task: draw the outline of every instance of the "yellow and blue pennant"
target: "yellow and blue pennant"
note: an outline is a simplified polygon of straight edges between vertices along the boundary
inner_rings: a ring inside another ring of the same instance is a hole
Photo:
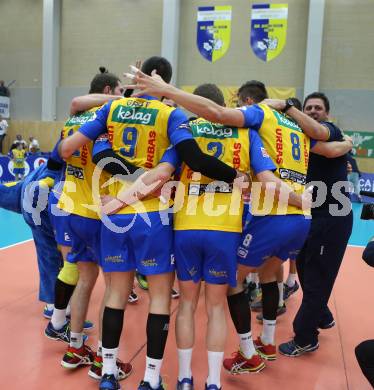
[[[199,51],[204,58],[211,62],[215,62],[216,61],[225,55],[230,45],[231,33],[231,15],[232,13],[231,6],[217,6],[213,7],[198,7],[197,26],[197,44]]]
[[[282,52],[286,42],[287,30],[288,8],[288,4],[253,4],[252,8],[250,41],[252,49],[257,57],[266,62],[270,61],[278,56]]]

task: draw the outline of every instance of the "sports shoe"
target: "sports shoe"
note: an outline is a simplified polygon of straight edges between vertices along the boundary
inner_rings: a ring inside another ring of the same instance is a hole
[[[70,369],[74,369],[82,365],[91,365],[94,360],[94,353],[91,348],[83,344],[81,348],[77,349],[70,346],[68,347],[67,351],[63,357],[61,364],[64,367]]]
[[[136,275],[136,277],[139,287],[144,290],[148,290],[148,283],[146,278],[147,277],[137,272]]]
[[[215,385],[209,385],[209,387],[206,383],[205,385],[205,390],[220,390],[223,388],[221,387],[219,388]]]
[[[43,316],[47,319],[51,319],[53,313],[53,309],[48,309],[48,307],[46,304],[43,310]]]
[[[102,369],[103,365],[102,360],[102,356],[97,356],[99,355],[95,354],[94,360],[88,372],[88,375],[92,378],[96,380],[100,380],[102,376]],[[132,370],[132,365],[129,363],[123,363],[121,360],[117,359],[117,363],[118,373],[117,379],[120,381],[126,378],[131,374]]]
[[[254,373],[259,372],[266,367],[262,359],[258,354],[254,354],[250,359],[245,358],[241,351],[236,351],[238,352],[233,353],[231,358],[224,359],[223,364],[224,368],[232,374],[242,374],[251,372]]]
[[[44,332],[45,336],[49,338],[49,339],[63,341],[67,343],[71,342],[70,341],[70,329],[69,322],[66,322],[64,326],[61,329],[57,330],[54,328],[51,321],[49,321],[47,327],[46,327]]]
[[[122,388],[121,387],[118,381],[113,374],[104,374],[102,378],[101,379],[99,387],[100,390],[119,390]]]
[[[178,291],[173,288],[171,290],[171,295],[172,299],[178,299],[180,295]]]
[[[260,299],[250,304],[250,307],[252,311],[257,312],[261,312],[262,310],[262,300]]]
[[[261,337],[259,336],[254,342],[255,347],[260,356],[264,359],[267,360],[271,361],[276,360],[276,346],[273,344],[264,344],[262,341]]]
[[[279,352],[283,355],[290,357],[296,357],[300,356],[305,353],[309,352],[313,352],[319,348],[319,343],[313,344],[315,345],[310,344],[303,347],[300,346],[296,344],[296,343],[293,339],[287,343],[283,343],[279,345]]]
[[[285,301],[293,294],[299,289],[299,285],[297,281],[295,281],[294,285],[291,287],[284,283],[284,287],[283,296],[284,301]]]
[[[178,380],[176,388],[176,390],[194,390],[193,382],[193,378],[189,379],[190,378],[185,378],[181,381]]]
[[[318,326],[319,329],[324,329],[322,330],[329,329],[335,326],[336,323],[334,319],[331,319],[333,320],[327,323],[323,323],[321,322]]]
[[[155,389],[154,389],[150,386],[149,382],[146,382],[142,380],[138,388],[138,390],[165,390],[165,387],[163,386],[161,378],[160,379],[159,386]]]
[[[128,303],[132,304],[137,302],[139,298],[138,299],[138,295],[135,293],[134,289],[133,289],[130,294],[128,298]]]
[[[286,311],[286,306],[284,302],[283,306],[279,306],[277,310],[277,317],[285,313]],[[259,313],[256,317],[256,318],[261,324],[263,321],[263,313]]]

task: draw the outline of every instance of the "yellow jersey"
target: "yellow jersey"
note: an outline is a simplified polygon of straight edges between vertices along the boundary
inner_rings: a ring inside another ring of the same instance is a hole
[[[99,219],[99,189],[96,189],[97,197],[92,187],[94,170],[96,166],[92,161],[92,154],[93,142],[89,142],[74,153],[66,161],[65,176],[64,185],[56,207],[73,214],[88,218]],[[65,124],[60,137],[63,139],[73,134],[80,129],[80,127],[86,123],[95,119],[97,111],[100,107],[95,107],[83,113],[71,117]],[[98,180],[100,188],[105,180],[110,176],[108,174],[103,173]]]
[[[170,145],[172,140],[178,137],[178,126],[188,119],[181,110],[170,107],[155,99],[147,96],[139,98],[125,98],[113,101],[101,109],[100,118],[106,118],[106,125],[109,141],[111,142],[113,151],[124,158],[137,167],[147,169],[154,168],[160,161],[165,151]],[[117,214],[130,214],[156,211],[168,208],[170,204],[163,204],[158,197],[151,195],[142,200],[120,210]],[[109,193],[116,198],[120,191],[128,187],[133,183],[123,180],[112,183],[109,187]],[[93,137],[97,134],[97,129],[92,129],[88,136]],[[85,129],[81,130],[85,135]]]
[[[184,162],[181,171],[180,183],[177,189],[174,205],[175,212],[174,225],[174,230],[215,230],[231,232],[242,232],[242,219],[243,205],[240,188],[227,183],[218,182],[191,170]],[[190,122],[190,127],[194,138],[203,152],[214,156],[230,166],[243,172],[250,172],[250,139],[248,129],[240,129],[212,123],[204,119],[200,118]]]
[[[310,139],[292,119],[264,104],[257,104],[259,105],[242,108],[245,118],[246,125],[250,123],[250,117],[254,112],[259,117],[254,121],[258,123],[256,130],[257,130],[265,147],[276,166],[275,175],[281,179],[291,187],[296,193],[300,194],[304,192],[309,159],[310,145]],[[270,190],[265,191],[263,190],[257,191],[253,190],[251,194],[252,206],[252,215],[276,215],[299,214],[305,214],[304,211],[294,206],[289,205],[284,201],[282,202],[274,201],[274,192]]]
[[[17,149],[13,149],[12,151],[13,159],[13,164],[14,168],[20,169],[25,167],[25,150],[21,149],[22,150]]]

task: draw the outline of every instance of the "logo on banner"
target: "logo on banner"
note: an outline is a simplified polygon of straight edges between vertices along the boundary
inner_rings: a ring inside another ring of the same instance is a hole
[[[251,30],[250,41],[252,49],[257,57],[266,62],[270,61],[278,56],[282,52],[286,42],[288,11],[288,4],[255,4],[252,6],[251,23]]]
[[[211,62],[215,62],[216,61],[225,55],[230,45],[231,33],[231,15],[232,13],[231,6],[217,6],[213,7],[198,7],[197,24],[197,44],[199,51],[204,58]]]
[[[14,173],[14,165],[12,160],[10,160],[8,164],[8,169],[11,174],[11,175],[15,176]],[[28,162],[25,161],[24,164],[24,176],[26,176],[28,175],[30,171],[30,167],[28,163]]]
[[[47,160],[46,158],[40,157],[41,158],[36,158],[33,165],[34,165],[34,169],[37,169],[38,168],[46,162]]]

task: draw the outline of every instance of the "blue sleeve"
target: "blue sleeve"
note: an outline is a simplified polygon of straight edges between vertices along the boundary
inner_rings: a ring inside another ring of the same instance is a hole
[[[96,139],[93,147],[92,154],[94,156],[99,153],[104,151],[105,150],[112,149],[112,146],[108,138],[108,134],[107,133],[103,133],[105,134],[102,134]]]
[[[331,122],[320,122],[329,129],[330,135],[328,141],[339,141],[343,140],[343,136],[341,130]]]
[[[311,149],[316,145],[318,141],[313,139],[310,139],[310,149]]]
[[[250,155],[251,167],[254,173],[257,174],[267,170],[275,171],[276,167],[267,152],[257,132],[249,129],[250,143]]]
[[[107,119],[109,114],[110,108],[112,102],[108,102],[108,103],[104,105],[101,109],[96,112],[96,118],[82,125],[78,131],[90,139],[94,140],[99,137],[103,133],[107,133]]]
[[[181,142],[187,139],[192,139],[193,137],[191,132],[190,132],[188,123],[189,123],[187,116],[185,115],[183,111],[177,108],[171,114],[168,120],[168,136],[170,141],[172,145],[176,145]]]
[[[62,164],[64,161],[60,156],[58,152],[58,147],[61,141],[61,137],[59,140],[54,147],[54,148],[51,153],[50,158],[51,158],[55,161]]]
[[[170,146],[164,153],[160,161],[160,163],[162,163],[166,162],[172,165],[176,168],[181,164],[181,161],[178,155],[178,154],[173,146]]]
[[[242,127],[248,128],[259,131],[264,119],[264,112],[260,106],[256,105],[251,105],[253,106],[245,106],[240,108],[244,116],[244,126]]]

